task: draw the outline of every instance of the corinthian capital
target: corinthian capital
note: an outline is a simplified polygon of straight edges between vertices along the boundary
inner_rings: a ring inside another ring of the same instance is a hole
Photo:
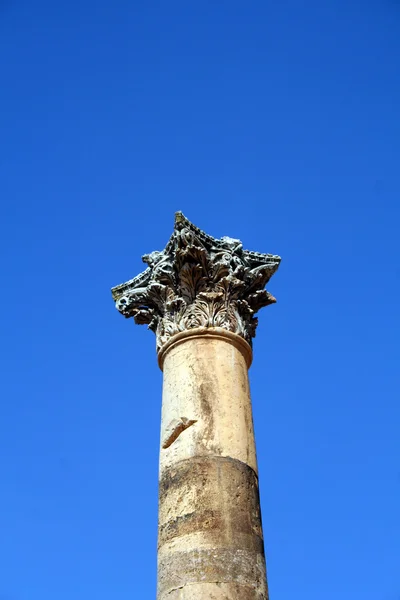
[[[199,229],[178,212],[175,217],[174,232],[163,251],[155,251],[142,257],[148,268],[133,279],[112,289],[112,294],[119,312],[127,318],[133,317],[137,324],[145,324],[156,333],[158,351],[173,335],[186,330],[201,327],[221,327],[242,337],[250,343],[255,335],[258,320],[254,315],[261,308],[277,301],[264,287],[278,268],[281,260],[279,256],[244,250],[240,241],[229,237],[215,239]]]

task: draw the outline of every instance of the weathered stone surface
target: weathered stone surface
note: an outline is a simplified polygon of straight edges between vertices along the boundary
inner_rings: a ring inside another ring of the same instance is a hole
[[[253,587],[264,598],[268,597],[266,581],[265,563],[262,555],[245,550],[230,548],[202,548],[189,551],[177,552],[172,556],[161,556],[159,562],[159,569],[158,594],[160,599],[183,585],[194,583],[237,583],[237,589]],[[196,599],[207,599],[201,590],[201,595],[196,596]],[[242,599],[241,592],[234,600]]]
[[[259,589],[255,587],[232,583],[225,583],[215,582],[211,583],[189,584],[170,591],[160,596],[159,600],[239,600],[268,600],[268,591],[264,589]]]
[[[253,316],[259,309],[277,301],[264,287],[279,266],[280,256],[246,251],[239,240],[226,237],[215,239],[197,228],[180,213],[176,213],[174,232],[163,252],[156,251],[142,257],[149,266],[145,271],[128,282],[113,288],[112,293],[118,309],[126,318],[133,317],[137,324],[148,324],[149,328],[156,332],[158,350],[173,336],[185,330],[201,327],[221,327],[241,336],[250,343],[255,334],[257,319]]]
[[[210,599],[261,600],[268,598],[258,485],[257,467],[247,366],[251,359],[251,347],[238,336],[221,328],[201,328],[175,336],[162,352],[163,379],[163,396],[161,440],[171,440],[171,429],[182,429],[182,420],[194,422],[160,450],[158,584],[158,600],[174,598],[196,600]]]
[[[263,546],[257,475],[252,468],[240,461],[225,457],[215,456],[199,456],[178,463],[164,470],[159,486],[159,546],[170,542],[178,537],[201,532],[203,543],[210,544],[214,547],[219,545],[263,553]]]
[[[233,345],[229,335],[235,338],[251,352],[250,348],[244,340],[222,329],[215,330],[210,328],[206,330],[194,330],[182,343],[171,346],[165,355],[163,367],[163,394],[161,432],[161,447],[168,436],[170,423],[183,417],[197,422],[183,431],[167,449],[160,448],[160,476],[166,467],[188,458],[204,455],[227,456],[247,464],[257,473],[257,469],[251,403],[246,360],[238,346]]]

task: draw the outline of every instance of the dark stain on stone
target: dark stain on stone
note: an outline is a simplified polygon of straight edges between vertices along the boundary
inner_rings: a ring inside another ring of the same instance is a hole
[[[177,537],[196,532],[203,532],[210,541],[219,545],[222,539],[230,540],[244,549],[251,549],[263,552],[260,505],[257,475],[252,468],[238,460],[226,457],[208,457],[204,456],[185,460],[166,470],[160,482],[159,491],[159,546]],[[185,513],[180,515],[180,508],[181,499],[185,499]],[[230,500],[227,506],[226,500],[227,496]]]
[[[176,537],[192,533],[198,531],[216,531],[217,533],[221,531],[223,524],[223,519],[220,512],[210,509],[205,509],[205,510],[196,511],[182,515],[168,521],[162,525],[160,525],[159,534],[159,540],[163,543]]]
[[[203,380],[198,387],[198,394],[201,407],[201,413],[204,420],[204,437],[211,439],[215,436],[213,434],[214,426],[214,420],[212,407],[210,404],[210,398],[212,401],[214,390],[215,389],[211,380]],[[205,377],[205,373],[203,377]]]

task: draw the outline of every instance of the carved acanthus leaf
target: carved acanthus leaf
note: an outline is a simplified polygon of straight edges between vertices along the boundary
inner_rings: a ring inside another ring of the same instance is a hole
[[[250,343],[255,334],[258,320],[253,315],[262,307],[274,303],[275,299],[264,287],[279,266],[280,256],[246,251],[239,240],[226,237],[217,240],[206,234],[189,222],[181,213],[177,213],[174,232],[163,252],[156,251],[142,257],[148,267],[144,272],[126,283],[112,289],[117,309],[127,318],[133,317],[137,324],[148,324],[149,328],[156,332],[158,350],[174,335],[185,330],[200,327],[221,327],[238,334]]]

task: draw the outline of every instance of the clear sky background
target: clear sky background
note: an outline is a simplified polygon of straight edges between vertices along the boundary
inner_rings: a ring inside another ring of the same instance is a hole
[[[393,0],[182,1],[0,0],[0,166],[2,283],[2,323],[0,431],[0,600],[154,600],[156,583],[157,488],[161,383],[153,333],[122,318],[114,308],[109,289],[142,271],[141,254],[163,248],[172,231],[174,212],[180,210],[207,233],[240,238],[248,249],[282,255],[282,265],[268,286],[279,302],[261,311],[251,378],[271,600],[400,600],[399,294],[400,148],[400,2]]]

